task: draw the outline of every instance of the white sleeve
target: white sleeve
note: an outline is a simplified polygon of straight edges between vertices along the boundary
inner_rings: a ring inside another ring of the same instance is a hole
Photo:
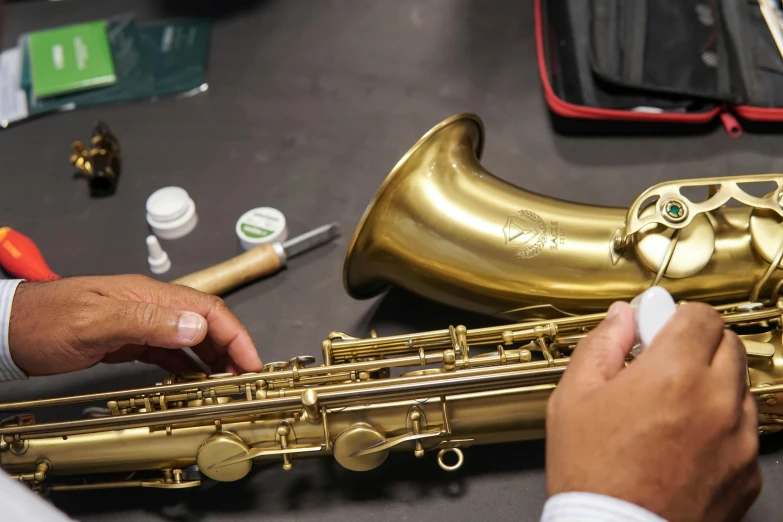
[[[19,284],[22,280],[15,279],[13,280],[0,280],[0,381],[23,380],[29,378],[22,370],[18,368],[11,357],[8,339],[11,308],[16,289]]]
[[[14,295],[16,292],[16,287],[23,281],[20,279],[4,279],[0,281],[0,381],[16,381],[27,379],[27,375],[16,365],[11,357],[11,352],[8,346],[8,327],[11,320],[11,305],[14,300]]]
[[[48,500],[31,491],[29,487],[14,479],[4,471],[0,471],[0,506],[2,506],[2,514],[3,520],[14,520],[30,522],[75,522],[59,510]]]
[[[663,518],[637,505],[613,497],[585,492],[568,492],[552,496],[545,504],[540,521],[545,522],[667,522]]]

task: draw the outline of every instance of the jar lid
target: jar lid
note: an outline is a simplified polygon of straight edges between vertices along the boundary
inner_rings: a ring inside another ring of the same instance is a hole
[[[285,217],[279,210],[269,207],[258,207],[244,213],[239,219],[236,224],[236,234],[243,248],[247,250],[264,243],[273,243],[286,241],[288,232]]]
[[[171,186],[156,190],[146,201],[147,220],[155,235],[165,239],[173,239],[185,236],[195,228],[197,221],[197,217],[195,209],[195,204],[184,188]]]
[[[180,187],[169,186],[157,190],[147,199],[146,210],[152,220],[163,222],[168,222],[176,219],[184,214],[189,206],[190,198],[187,191]]]

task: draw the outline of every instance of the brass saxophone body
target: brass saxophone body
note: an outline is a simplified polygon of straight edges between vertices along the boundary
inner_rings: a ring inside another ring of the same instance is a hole
[[[0,427],[0,467],[39,492],[128,487],[183,488],[201,485],[201,478],[190,477],[188,469],[215,481],[242,480],[256,463],[278,462],[287,471],[301,458],[331,457],[348,470],[365,471],[381,466],[392,451],[411,451],[418,457],[436,453],[438,463],[445,472],[460,469],[469,446],[545,437],[546,404],[580,339],[606,315],[602,313],[473,329],[460,325],[441,330],[383,337],[357,338],[333,331],[322,345],[324,364],[313,367],[314,357],[304,356],[269,364],[258,374],[170,376],[165,382],[146,388],[0,404],[2,412],[21,412],[76,403],[104,403],[107,411],[100,416],[37,424],[29,414],[8,416]],[[783,425],[783,407],[778,404],[783,388],[782,308],[745,302],[718,307],[728,327],[738,331],[748,354],[747,383],[759,403],[759,432],[777,432]],[[149,478],[131,476],[140,472],[154,472]]]
[[[783,312],[781,260],[783,256],[783,175],[773,174],[667,182],[650,187],[627,209],[581,205],[526,192],[489,174],[478,162],[483,145],[483,126],[477,116],[463,113],[434,126],[396,165],[360,221],[346,256],[343,279],[350,296],[370,297],[391,283],[452,306],[510,318],[508,324],[476,329],[458,325],[439,330],[361,339],[332,331],[322,343],[322,365],[309,355],[269,364],[257,375],[175,375],[153,386],[84,395],[1,403],[0,467],[38,491],[134,487],[179,488],[199,486],[202,477],[219,481],[242,480],[256,463],[277,463],[289,471],[298,459],[330,457],[349,470],[364,471],[381,466],[392,452],[410,451],[420,458],[432,453],[445,471],[459,470],[470,446],[544,437],[547,403],[580,340],[603,319],[611,301],[629,300],[654,284],[666,287],[677,299],[698,300],[714,306],[743,341],[747,355],[747,385],[759,403],[759,433],[773,433],[783,427]],[[73,404],[97,405],[104,409],[83,418],[37,424],[33,415],[39,409]]]
[[[781,269],[764,276],[770,266],[779,264],[783,237],[783,210],[780,205],[783,175],[772,174],[686,180],[661,183],[646,190],[627,208],[587,205],[537,194],[513,185],[491,174],[479,162],[484,144],[484,125],[478,116],[468,113],[452,116],[429,130],[394,166],[361,218],[345,257],[343,278],[347,293],[356,298],[370,298],[392,285],[449,305],[513,321],[533,317],[553,317],[605,310],[615,299],[630,300],[655,283],[665,287],[677,299],[699,300],[716,304],[768,296],[783,277]],[[763,281],[755,297],[750,297],[759,281]],[[743,205],[727,206],[733,200]]]

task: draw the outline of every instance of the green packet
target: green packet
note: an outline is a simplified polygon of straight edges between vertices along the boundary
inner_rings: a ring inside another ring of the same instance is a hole
[[[33,96],[38,98],[112,84],[117,79],[109,46],[105,24],[101,20],[37,31],[29,34],[27,41],[31,74],[33,81]]]
[[[27,92],[29,116],[33,116],[63,110],[144,99],[150,99],[171,94],[203,90],[206,84],[205,73],[209,39],[209,21],[193,19],[137,24],[132,17],[106,21],[107,34],[118,80],[112,85],[64,95],[37,99],[33,94],[29,49],[27,45],[28,34],[21,37],[19,44],[22,51],[21,88]]]

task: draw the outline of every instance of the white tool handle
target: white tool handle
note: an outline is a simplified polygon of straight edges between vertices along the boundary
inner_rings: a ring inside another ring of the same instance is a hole
[[[662,287],[654,286],[634,298],[630,303],[634,312],[636,343],[635,352],[640,352],[650,345],[657,334],[676,311],[676,304],[669,292]]]

